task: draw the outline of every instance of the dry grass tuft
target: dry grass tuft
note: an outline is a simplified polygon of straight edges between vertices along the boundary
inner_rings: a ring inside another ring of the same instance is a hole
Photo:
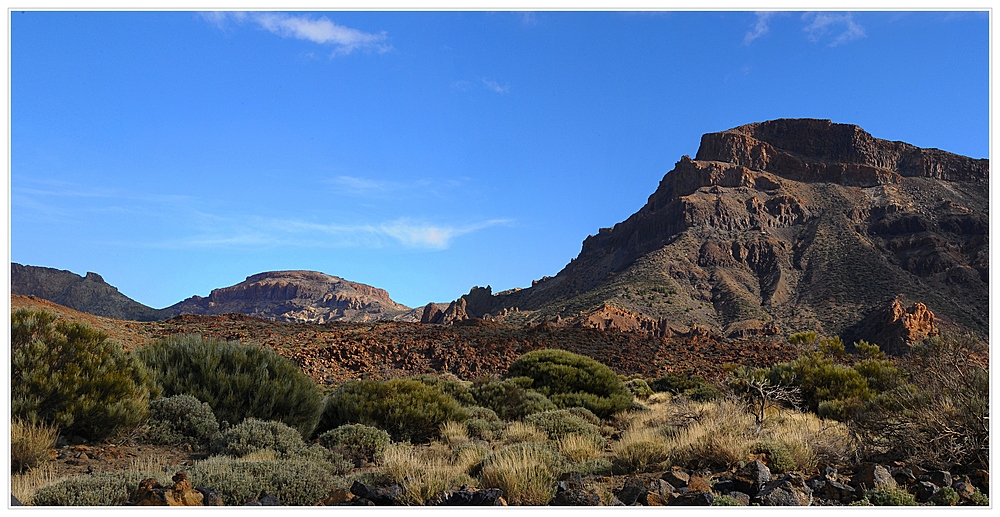
[[[46,464],[23,473],[15,474],[11,475],[11,494],[15,497],[23,504],[28,506],[32,505],[35,492],[44,487],[53,484],[67,477],[57,477],[54,470],[51,465]]]
[[[55,446],[57,435],[57,428],[39,423],[30,423],[14,417],[11,422],[11,466],[12,472],[22,472],[26,470],[35,468],[49,460],[49,453]]]
[[[668,458],[668,441],[661,430],[648,427],[638,427],[626,430],[618,441],[611,444],[616,470],[622,470],[630,472],[642,472],[649,466],[660,462]]]
[[[467,427],[464,423],[455,421],[449,421],[442,424],[440,431],[441,437],[444,442],[453,446],[468,443],[470,440]]]
[[[594,435],[578,433],[574,433],[565,436],[558,441],[558,446],[560,453],[574,463],[599,459],[603,456],[603,448],[600,437]]]
[[[481,474],[482,486],[500,488],[510,505],[546,505],[553,497],[553,483],[555,479],[549,470],[546,459],[540,450],[528,447],[514,447],[498,451],[486,461]]]
[[[502,435],[502,440],[506,443],[543,442],[548,441],[548,435],[542,430],[533,425],[518,421],[515,421],[508,424]]]

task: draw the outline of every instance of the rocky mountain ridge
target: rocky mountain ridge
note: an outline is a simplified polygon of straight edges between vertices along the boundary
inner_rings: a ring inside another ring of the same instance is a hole
[[[463,297],[467,316],[521,320],[560,320],[580,324],[599,307],[610,306],[630,314],[640,328],[666,324],[682,328],[700,324],[731,337],[811,329],[828,335],[841,334],[901,294],[966,329],[985,334],[988,330],[988,161],[875,138],[856,126],[812,119],[778,119],[704,135],[695,160],[685,156],[664,177],[645,205],[628,219],[585,239],[580,254],[556,275],[533,283],[532,287],[495,294],[478,287]]]
[[[242,314],[275,321],[322,323],[330,321],[368,321],[381,320],[416,321],[420,318],[416,311],[393,301],[385,290],[314,271],[281,271],[261,273],[247,277],[245,281],[229,287],[214,289],[208,297],[194,296],[163,309],[154,309],[132,300],[107,283],[97,273],[87,273],[85,278],[68,271],[12,263],[11,291],[15,295],[35,296],[77,310],[101,316],[138,321],[158,321],[185,314],[201,315]]]

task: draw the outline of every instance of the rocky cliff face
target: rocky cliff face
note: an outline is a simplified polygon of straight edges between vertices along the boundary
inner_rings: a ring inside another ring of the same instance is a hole
[[[38,297],[79,311],[106,317],[143,321],[153,321],[166,317],[162,312],[137,302],[120,293],[117,288],[108,284],[97,273],[89,272],[84,277],[69,271],[43,267],[27,266],[16,263],[11,263],[11,294]]]
[[[969,329],[984,333],[988,330],[988,161],[875,138],[856,126],[811,119],[784,119],[751,124],[704,136],[695,159],[683,156],[640,210],[624,221],[585,239],[580,255],[555,276],[533,283],[532,287],[484,297],[475,291],[466,296],[468,316],[486,314],[492,317],[519,307],[515,318],[581,321],[596,308],[607,305],[631,312],[642,327],[644,319],[681,329],[700,324],[732,337],[775,331],[815,330],[831,335],[843,332],[902,293]]]
[[[333,321],[370,321],[386,319],[416,320],[410,308],[392,301],[385,290],[345,280],[341,278],[312,271],[280,271],[262,273],[248,277],[244,282],[228,287],[213,290],[208,297],[195,296],[163,310],[172,316],[184,314],[213,315],[236,313],[277,321],[315,323],[323,323]]]

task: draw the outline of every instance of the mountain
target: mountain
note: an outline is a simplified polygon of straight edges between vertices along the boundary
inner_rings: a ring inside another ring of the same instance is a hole
[[[312,323],[323,323],[331,321],[358,321],[391,320],[414,321],[419,319],[410,308],[392,301],[385,290],[345,280],[341,278],[314,271],[278,271],[261,273],[248,277],[245,281],[232,286],[213,290],[207,298],[194,296],[165,309],[172,316],[183,314],[204,315],[216,315],[234,313],[278,321]]]
[[[402,321],[418,321],[420,316],[417,310],[394,302],[385,290],[312,271],[289,271],[267,272],[248,277],[245,281],[232,286],[213,290],[208,297],[194,296],[164,309],[152,309],[125,296],[95,273],[87,273],[85,278],[68,271],[11,263],[11,288],[14,295],[35,296],[82,312],[119,319],[141,321],[163,320],[184,314],[204,315],[241,314],[277,321],[317,323],[332,321],[370,321],[384,319]]]
[[[11,263],[11,294],[16,295],[35,296],[76,310],[105,317],[141,321],[152,321],[165,318],[164,313],[135,301],[120,293],[117,288],[106,283],[100,275],[89,271],[84,277],[68,271],[45,267],[27,266],[16,263]]]
[[[496,293],[478,286],[454,305],[469,317],[518,321],[544,320],[594,326],[629,326],[666,334],[695,324],[734,338],[811,330],[832,336],[855,329],[866,316],[887,306],[900,295],[921,302],[941,320],[985,335],[988,331],[988,161],[873,137],[858,126],[813,119],[781,119],[745,125],[703,136],[695,160],[685,155],[664,177],[645,205],[628,219],[585,239],[580,254],[555,276],[533,282],[532,287]]]

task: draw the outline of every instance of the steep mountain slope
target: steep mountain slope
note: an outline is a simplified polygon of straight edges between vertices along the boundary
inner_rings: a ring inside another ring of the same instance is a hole
[[[84,278],[69,271],[44,267],[26,266],[16,263],[11,263],[11,291],[13,295],[35,296],[80,311],[107,317],[143,321],[152,321],[169,317],[162,312],[135,301],[120,293],[117,288],[106,283],[100,275],[89,271]]]
[[[250,276],[245,281],[232,286],[213,290],[207,298],[194,296],[163,310],[171,316],[186,314],[202,315],[241,314],[278,321],[313,323],[324,323],[330,321],[370,321],[386,319],[416,320],[415,312],[410,308],[392,301],[385,290],[345,280],[341,278],[312,271],[280,271],[262,273]]]
[[[508,320],[570,318],[579,322],[604,306],[623,310],[662,329],[700,324],[736,337],[804,329],[838,335],[899,295],[922,302],[942,319],[981,333],[988,331],[988,161],[875,138],[856,126],[811,119],[779,119],[704,135],[694,161],[685,155],[664,178],[645,206],[626,220],[585,239],[580,255],[555,276],[534,282],[530,288],[495,294],[477,287],[463,298],[468,317],[501,316]]]

